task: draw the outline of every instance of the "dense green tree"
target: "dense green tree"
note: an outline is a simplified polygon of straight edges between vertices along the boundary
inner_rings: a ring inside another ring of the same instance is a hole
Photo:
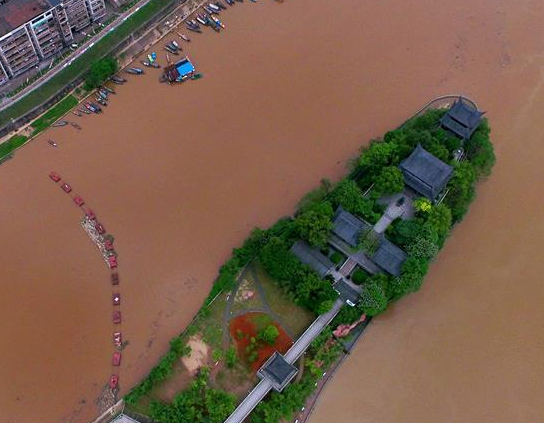
[[[273,237],[261,250],[259,257],[265,269],[270,275],[281,283],[293,279],[302,266],[300,262],[288,249],[288,248],[284,241],[278,237]]]
[[[433,207],[428,214],[425,225],[428,225],[433,228],[437,235],[437,243],[440,248],[443,244],[450,231],[452,222],[452,215],[450,209],[444,204],[440,204]]]
[[[376,283],[367,283],[363,288],[360,301],[362,310],[366,314],[370,316],[374,316],[378,314],[384,310],[387,306],[388,300],[384,290],[380,284]]]
[[[428,268],[428,264],[426,260],[416,257],[409,257],[405,262],[400,276],[391,280],[390,285],[390,294],[392,299],[398,299],[408,293],[417,291],[421,285]]]
[[[279,335],[279,331],[275,325],[271,324],[268,324],[263,330],[259,332],[258,337],[258,339],[269,344],[270,345],[274,345]]]
[[[91,90],[98,87],[103,83],[118,70],[118,63],[116,59],[112,57],[104,57],[106,58],[99,59],[91,63],[90,69],[85,79],[85,86],[84,86],[86,90]]]
[[[331,219],[333,215],[333,210],[331,204],[326,201],[314,205],[303,212],[295,219],[295,226],[298,232],[299,236],[313,246],[324,246],[328,240],[329,233],[333,226]]]
[[[432,241],[429,237],[421,236],[418,236],[413,243],[409,245],[407,251],[409,255],[415,257],[427,260],[430,260],[434,258],[438,252],[438,248],[437,244]]]
[[[495,162],[495,156],[493,146],[489,138],[490,130],[486,119],[484,119],[478,128],[474,133],[471,138],[465,142],[465,151],[467,159],[471,162],[478,177],[487,176],[491,173],[491,170]]]
[[[359,234],[358,243],[358,248],[364,252],[371,257],[375,253],[378,248],[380,244],[380,238],[378,234],[371,228],[366,228],[361,230]]]
[[[322,179],[320,182],[320,186],[304,195],[302,199],[299,202],[297,206],[298,213],[301,213],[311,208],[325,199],[325,198],[329,193],[332,186],[331,182],[327,179]]]
[[[400,192],[404,189],[404,178],[402,173],[398,167],[394,166],[390,166],[382,169],[379,175],[375,180],[375,184],[373,190],[377,196],[392,194]]]
[[[357,269],[352,273],[351,278],[352,282],[358,285],[362,285],[363,284],[370,278],[369,274],[365,271],[361,269]]]
[[[347,211],[363,218],[371,220],[375,219],[375,214],[372,209],[373,203],[371,199],[364,197],[361,190],[355,181],[344,179],[338,183],[338,184],[330,194],[329,198],[334,207],[342,206]]]
[[[399,219],[394,221],[392,225],[388,229],[386,233],[391,241],[401,247],[405,247],[414,241],[423,228],[424,223],[422,219],[416,218],[417,219],[403,220]]]
[[[456,167],[453,176],[448,185],[449,190],[443,201],[445,205],[449,207],[451,211],[453,221],[457,222],[461,220],[468,209],[469,204],[473,200],[475,193],[475,189],[474,184],[477,178],[476,173],[470,162],[462,161]]]

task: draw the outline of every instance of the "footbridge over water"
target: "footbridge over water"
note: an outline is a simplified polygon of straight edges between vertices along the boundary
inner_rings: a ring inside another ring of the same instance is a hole
[[[286,362],[291,366],[301,356],[311,343],[323,330],[339,312],[344,303],[344,298],[338,298],[333,305],[330,311],[318,317],[295,342],[283,357]],[[226,419],[224,423],[241,423],[267,394],[273,388],[275,384],[273,380],[269,378],[261,376],[263,378],[239,405],[230,416]],[[259,372],[260,374],[263,369],[267,364],[266,362]]]

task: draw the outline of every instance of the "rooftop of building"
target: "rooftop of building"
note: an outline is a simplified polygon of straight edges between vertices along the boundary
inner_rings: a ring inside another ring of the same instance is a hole
[[[303,263],[310,267],[323,278],[327,275],[329,271],[335,267],[334,263],[326,256],[316,249],[312,247],[302,240],[298,240],[291,248],[291,252]]]
[[[451,177],[453,172],[453,168],[436,157],[423,148],[419,143],[411,154],[404,160],[403,160],[399,166],[404,175],[405,183],[419,193],[434,201],[438,195],[444,188]]]
[[[402,266],[407,258],[407,255],[404,251],[384,237],[382,237],[380,244],[372,257],[372,261],[388,273],[394,276],[398,276],[401,274]]]
[[[338,207],[333,218],[333,227],[332,232],[353,247],[357,246],[359,241],[359,234],[363,228],[371,228],[371,226],[362,220],[350,213],[346,211],[341,207]]]
[[[6,34],[50,9],[61,2],[58,0],[9,0],[8,2],[0,6],[0,37]]]
[[[475,131],[482,119],[484,112],[479,111],[474,105],[464,100],[460,96],[453,104],[443,117],[441,118],[440,122],[442,126],[453,133],[457,136],[463,139],[467,139],[471,137],[472,133]]]
[[[275,390],[280,392],[285,387],[294,376],[298,370],[294,365],[288,363],[282,355],[276,351],[263,365],[258,372],[261,377],[269,379],[272,383]]]

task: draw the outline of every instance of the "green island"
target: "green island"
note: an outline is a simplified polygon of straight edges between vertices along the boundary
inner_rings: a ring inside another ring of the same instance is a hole
[[[462,220],[474,198],[477,181],[490,175],[495,159],[488,121],[470,104],[459,97],[449,109],[429,109],[361,149],[360,155],[352,160],[350,173],[335,184],[324,179],[319,187],[302,198],[293,217],[283,217],[268,229],[255,228],[240,248],[234,249],[231,257],[222,267],[210,293],[191,325],[170,343],[170,349],[144,379],[125,396],[126,410],[139,416],[146,416],[156,422],[169,423],[182,421],[216,423],[223,422],[258,381],[257,370],[276,350],[283,355],[317,316],[328,312],[340,296],[346,303],[330,323],[313,341],[298,363],[300,371],[281,391],[271,392],[256,406],[248,418],[253,423],[276,423],[290,419],[299,411],[329,368],[342,356],[353,332],[339,335],[334,329],[364,321],[383,312],[389,304],[419,289],[431,263],[443,246],[453,226]],[[457,119],[468,116],[469,126],[461,128]]]

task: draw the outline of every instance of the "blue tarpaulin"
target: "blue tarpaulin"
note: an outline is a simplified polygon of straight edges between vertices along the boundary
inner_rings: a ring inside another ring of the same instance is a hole
[[[187,59],[183,59],[183,60],[179,62],[176,64],[176,68],[180,75],[180,79],[194,72],[195,68],[193,64]]]

